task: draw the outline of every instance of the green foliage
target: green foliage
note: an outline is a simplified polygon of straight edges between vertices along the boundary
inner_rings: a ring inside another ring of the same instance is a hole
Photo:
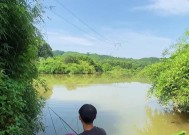
[[[132,59],[120,58],[111,57],[111,56],[92,54],[84,54],[73,52],[67,52],[63,54],[64,55],[53,57],[55,58],[50,58],[41,60],[38,67],[40,73],[61,74],[88,74],[99,73],[103,72],[111,74],[117,74],[132,75],[134,74],[148,65],[156,62],[160,59],[156,58],[147,58],[136,60]]]
[[[41,110],[42,105],[42,100],[37,98],[37,93],[33,86],[33,81],[37,76],[36,59],[37,61],[37,50],[39,45],[39,41],[41,41],[40,33],[35,26],[41,17],[41,8],[40,3],[36,0],[30,5],[28,1],[22,0],[1,0],[0,5],[0,69],[0,131],[1,135],[7,134],[22,135],[31,135],[37,132],[42,129],[42,125],[38,117]]]
[[[112,69],[111,65],[109,63],[106,63],[102,64],[102,70],[105,72],[111,71]]]
[[[147,73],[147,74],[151,80],[153,86],[151,92],[154,95],[159,98],[160,102],[164,104],[167,104],[171,102],[174,104],[174,108],[182,112],[188,112],[189,110],[189,48],[188,35],[185,35],[184,38],[175,45],[175,50],[173,51],[169,59],[163,59],[158,63],[152,65],[148,67],[143,71]]]
[[[29,135],[37,132],[42,129],[42,123],[38,120],[37,119],[38,113],[39,115],[40,110],[39,110],[42,104],[42,101],[40,101],[36,100],[37,94],[36,90],[33,87],[29,82],[20,81],[16,81],[7,77],[6,77],[4,78],[3,79],[4,83],[0,85],[0,90],[1,88],[0,95],[0,99],[1,103],[0,114],[1,115],[0,122],[0,134],[17,134],[22,135],[27,134]]]
[[[44,41],[43,41],[41,45],[39,46],[38,51],[38,57],[44,57],[42,58],[52,57],[53,55],[52,49],[49,44]]]
[[[52,50],[53,56],[59,56],[64,54],[65,52],[64,51],[56,50],[54,51],[53,52]]]
[[[96,71],[95,67],[97,67],[93,60],[86,56],[78,56],[80,57],[72,56],[67,56],[63,57],[57,57],[44,59],[40,61],[38,69],[39,69],[39,72],[44,73],[61,74],[69,74],[67,73],[74,74],[88,74],[95,73]]]
[[[186,133],[187,132],[183,131],[182,132],[174,134],[172,135],[186,135]]]

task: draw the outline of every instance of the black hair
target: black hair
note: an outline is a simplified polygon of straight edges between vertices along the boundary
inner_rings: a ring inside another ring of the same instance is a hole
[[[89,124],[93,123],[94,119],[96,118],[97,112],[96,108],[92,105],[90,104],[84,104],[79,110],[79,112],[80,116],[84,123]]]

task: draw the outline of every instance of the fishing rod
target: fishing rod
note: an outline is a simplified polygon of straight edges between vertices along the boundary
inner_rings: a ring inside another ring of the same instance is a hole
[[[63,121],[75,134],[78,135],[78,134],[66,121],[57,114],[54,110],[49,107],[48,107],[58,118],[59,116],[59,119]]]

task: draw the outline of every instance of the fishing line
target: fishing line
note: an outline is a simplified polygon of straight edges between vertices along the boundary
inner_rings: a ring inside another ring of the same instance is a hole
[[[47,126],[48,128],[47,123],[47,116],[45,114],[44,118],[45,124],[45,128],[46,129]],[[48,108],[45,108],[44,111],[47,111]],[[44,131],[45,135],[46,134],[46,130],[45,130]]]
[[[57,134],[54,123],[52,117],[50,110],[48,109],[51,119],[55,133],[57,135]]]
[[[77,119],[77,124],[78,132],[79,134],[79,129],[78,118]]]
[[[78,134],[66,121],[62,118],[53,110],[49,107],[47,108],[51,109],[54,114],[58,117],[59,117],[59,119],[63,121],[75,134],[78,135]]]
[[[77,117],[76,116],[77,123],[76,121],[77,126],[76,124],[77,128],[78,134],[79,132],[79,125],[78,121],[79,117],[78,116],[77,111],[75,112]],[[75,110],[79,110],[77,106],[74,107],[78,109]]]
[[[62,124],[66,130],[67,134],[68,132],[68,131],[65,125],[64,124],[62,120],[61,122]]]

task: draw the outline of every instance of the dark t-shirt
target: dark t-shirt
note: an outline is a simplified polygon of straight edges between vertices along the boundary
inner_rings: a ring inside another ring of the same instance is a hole
[[[106,133],[104,129],[97,127],[93,127],[92,129],[88,131],[83,131],[85,132],[78,134],[81,135],[106,135]]]

